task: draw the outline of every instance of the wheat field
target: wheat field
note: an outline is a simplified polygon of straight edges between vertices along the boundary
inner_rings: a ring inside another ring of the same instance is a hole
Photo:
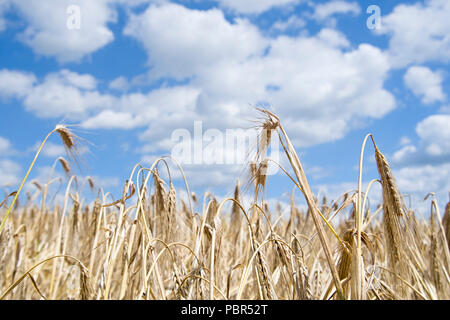
[[[377,300],[410,299],[430,300],[450,298],[450,202],[441,214],[433,195],[429,197],[431,208],[427,219],[419,218],[413,210],[407,208],[386,158],[375,143],[375,137],[367,136],[362,146],[358,190],[334,200],[318,199],[312,191],[298,156],[279,118],[267,110],[258,110],[265,117],[259,128],[277,134],[290,167],[282,168],[295,190],[305,198],[306,210],[299,207],[292,196],[288,214],[281,215],[280,208],[270,209],[263,197],[267,179],[264,170],[268,164],[266,153],[270,140],[266,136],[258,142],[258,152],[249,167],[249,182],[253,200],[251,205],[244,206],[241,185],[236,185],[232,198],[220,199],[209,193],[199,197],[189,191],[189,180],[185,179],[187,197],[180,197],[170,179],[163,180],[161,172],[168,169],[167,163],[177,160],[162,156],[147,169],[137,164],[124,185],[122,198],[112,200],[106,191],[99,189],[97,199],[89,202],[80,196],[76,176],[71,175],[71,162],[77,159],[77,138],[68,127],[59,125],[45,138],[20,187],[0,204],[0,299],[150,299],[154,300],[177,299],[248,299],[325,300],[362,299]],[[62,205],[52,205],[47,193],[51,180],[42,182],[38,199],[33,203],[18,202],[19,195],[48,137],[54,134],[59,135],[71,159],[60,158],[56,160],[69,175]],[[379,175],[368,185],[381,184],[383,201],[372,212],[368,205],[368,190],[363,190],[361,170],[365,145],[371,141],[375,150],[375,159]]]

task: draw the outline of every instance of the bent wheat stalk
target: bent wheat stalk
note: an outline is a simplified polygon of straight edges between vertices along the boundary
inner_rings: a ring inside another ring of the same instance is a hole
[[[34,166],[37,159],[45,144],[48,139],[53,133],[57,132],[63,142],[65,148],[69,155],[76,161],[76,155],[78,154],[76,148],[76,137],[65,125],[58,124],[44,139],[38,149],[33,160],[16,193],[10,205],[7,210],[5,217],[4,217],[0,226],[0,236],[7,220],[22,189],[31,171]]]
[[[343,290],[332,252],[331,253],[330,245],[321,221],[321,214],[316,202],[312,191],[308,183],[306,176],[296,152],[288,136],[280,122],[279,118],[274,114],[266,110],[258,109],[261,112],[267,116],[267,120],[265,124],[265,128],[276,130],[279,136],[279,139],[283,147],[303,193],[306,200],[307,204],[311,211],[311,215],[318,233],[320,241],[326,257],[334,282],[335,286],[340,297],[344,299]]]

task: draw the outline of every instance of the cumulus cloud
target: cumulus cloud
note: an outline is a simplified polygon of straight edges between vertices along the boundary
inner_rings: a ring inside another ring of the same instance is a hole
[[[392,159],[395,163],[400,163],[408,161],[411,161],[411,159],[418,155],[418,150],[416,146],[410,144],[406,144],[402,148],[398,150],[393,154]]]
[[[147,125],[147,130],[139,137],[145,141],[151,140],[153,144],[167,138],[174,129],[179,128],[183,128],[187,125],[191,125],[199,115],[196,109],[199,90],[189,86],[174,86],[176,87],[161,88],[145,93],[132,93],[120,96],[117,105],[119,109],[129,113],[135,117],[134,121],[136,125]]]
[[[396,176],[399,187],[403,192],[414,193],[420,193],[424,196],[430,192],[443,192],[444,194],[450,191],[450,163],[446,163],[434,166],[432,165],[414,166],[410,166],[396,170]]]
[[[421,97],[424,104],[429,104],[438,101],[445,101],[445,95],[442,89],[442,83],[443,79],[440,73],[431,71],[429,68],[421,66],[411,66],[407,71],[404,76],[404,80],[405,84],[416,96]]]
[[[411,139],[410,138],[406,136],[402,136],[400,140],[400,145],[404,146],[405,145],[409,145],[411,143]]]
[[[55,73],[51,73],[46,76],[43,81],[33,86],[29,91],[24,100],[25,107],[40,117],[59,117],[66,116],[77,120],[87,115],[89,110],[111,106],[113,98],[108,95],[102,95],[96,88],[96,81],[91,75],[74,73],[67,70],[62,70]]]
[[[279,87],[279,89],[267,96],[277,108],[294,136],[298,145],[305,146],[338,139],[344,136],[355,123],[352,121],[358,118],[380,118],[390,111],[395,107],[395,102],[391,94],[382,88],[388,67],[387,62],[381,51],[369,45],[361,45],[355,50],[345,53],[339,49],[343,41],[330,42],[325,41],[319,38],[279,38],[273,43],[271,52],[266,59],[270,74],[266,74],[266,81]]]
[[[435,193],[439,205],[442,211],[449,198],[448,198],[450,190],[450,163],[442,163],[436,165],[430,164],[409,166],[394,170],[394,172],[398,186],[402,193],[407,194],[410,196],[413,203],[412,207],[419,210],[424,214],[429,213],[430,207],[430,201],[424,201],[425,196],[432,192]]]
[[[12,0],[15,6],[28,23],[26,29],[19,35],[19,39],[32,48],[37,54],[54,57],[61,62],[78,61],[86,55],[96,51],[112,41],[114,36],[107,26],[107,22],[116,22],[116,17],[115,12],[110,6],[110,1],[106,0],[93,1],[85,0],[80,0],[75,3],[69,0],[53,0],[24,2],[19,0]],[[80,10],[80,17],[81,24],[79,29],[68,29],[67,22],[70,17],[67,9],[72,5],[77,6]]]
[[[4,17],[5,12],[9,9],[10,5],[10,0],[0,0],[0,32],[4,31],[5,30],[7,26],[7,22],[5,18]]]
[[[333,16],[339,14],[350,14],[357,15],[361,13],[361,8],[357,2],[350,2],[338,0],[330,1],[325,3],[317,4],[314,8],[314,13],[312,14],[312,18],[318,21],[324,21],[328,20]]]
[[[421,140],[425,146],[426,153],[432,156],[450,155],[450,115],[434,115],[427,118],[418,124],[416,130]]]
[[[342,48],[349,47],[350,43],[347,39],[343,34],[332,29],[326,28],[320,31],[317,35],[319,39],[333,47]]]
[[[8,157],[16,153],[9,139],[0,136],[0,188],[7,187],[17,183],[19,179],[19,176],[21,168],[22,167]]]
[[[97,86],[97,81],[93,76],[86,74],[80,74],[64,69],[57,72],[47,74],[42,81],[38,81],[34,74],[26,73],[20,71],[4,69],[0,71],[0,97],[9,98],[13,97],[22,100],[25,108],[40,117],[49,118],[66,116],[75,119],[79,119],[87,114],[89,110],[97,108],[104,108],[110,106],[113,99],[110,95],[103,95],[96,90]]]
[[[19,175],[21,168],[17,163],[11,160],[7,159],[0,159],[0,187],[6,187],[15,184],[17,184],[19,180]]]
[[[293,15],[294,16],[290,16],[287,20],[281,20],[277,21],[271,26],[271,30],[273,31],[277,31],[282,32],[289,31],[298,30],[306,26],[306,21],[303,19],[297,16]]]
[[[5,153],[9,151],[11,147],[11,144],[9,140],[5,138],[0,136],[0,154],[4,154]]]
[[[383,87],[390,68],[386,53],[367,43],[352,48],[347,37],[337,30],[325,28],[313,35],[267,37],[247,19],[237,18],[230,22],[219,9],[192,10],[177,4],[151,5],[142,12],[131,14],[123,33],[140,41],[148,56],[149,71],[147,76],[150,82],[163,79],[175,79],[180,85],[137,92],[132,86],[134,79],[118,78],[108,84],[115,94],[99,88],[98,82],[92,75],[63,70],[51,73],[38,81],[30,75],[21,95],[0,89],[0,94],[14,96],[22,100],[26,109],[41,117],[51,118],[63,116],[71,120],[79,120],[84,128],[110,128],[121,129],[146,128],[138,137],[144,142],[142,148],[151,152],[169,151],[170,146],[167,142],[171,132],[178,128],[191,129],[195,120],[202,120],[206,129],[211,128],[224,129],[253,126],[247,119],[255,119],[254,110],[248,104],[272,104],[275,112],[279,114],[296,146],[308,146],[340,139],[353,129],[373,119],[379,119],[395,108],[395,98]]]
[[[63,156],[66,152],[64,146],[61,144],[56,144],[50,141],[47,141],[42,150],[42,155],[47,156],[45,157],[55,158],[61,156]],[[38,140],[32,149],[35,153],[37,151],[41,143]]]
[[[111,81],[109,85],[109,88],[113,90],[124,91],[128,89],[130,85],[128,81],[125,77],[121,76],[120,76]]]
[[[448,36],[450,29],[448,17],[450,13],[450,5],[449,1],[434,0],[423,3],[418,3],[411,5],[398,5],[393,12],[382,20],[382,28],[378,30],[379,33],[391,35],[388,52],[392,64],[396,67],[403,67],[413,63],[421,63],[431,61],[449,62],[450,58],[450,40]],[[392,159],[397,166],[401,167],[396,173],[402,190],[416,194],[419,198],[432,191],[438,193],[438,198],[445,199],[450,187],[448,183],[450,179],[449,163],[450,137],[450,119],[448,115],[438,114],[426,118],[417,125],[416,132],[419,137],[418,145],[407,143],[393,155]],[[428,68],[420,66],[412,66],[407,71],[404,77],[405,85],[417,96],[422,98],[422,102],[426,104],[445,101],[446,96],[442,88],[442,75],[438,72],[433,72]],[[445,112],[445,107],[441,107],[441,112]]]
[[[450,15],[450,2],[446,0],[430,0],[423,3],[419,2],[412,4],[403,4],[397,5],[391,13],[382,17],[381,23],[381,27],[375,30],[376,33],[389,35],[389,53],[392,64],[396,67],[404,67],[412,63],[420,64],[429,61],[437,61],[448,62],[450,58],[450,21],[448,18]]]
[[[99,101],[105,101],[105,104],[90,109],[90,114],[83,119],[81,127],[93,129],[131,129],[146,126],[150,128],[142,136],[143,140],[149,138],[156,139],[155,144],[160,139],[164,139],[173,129],[185,126],[191,119],[193,122],[196,117],[195,108],[198,95],[198,90],[192,87],[178,86],[172,87],[164,87],[144,93],[137,92],[124,94],[117,96],[95,92],[99,97]]]
[[[98,82],[92,75],[63,70],[49,74],[38,82],[33,75],[24,76],[16,71],[3,71],[3,73],[18,77],[24,89],[20,90],[25,108],[40,117],[61,117],[81,121],[83,127],[126,129],[147,127],[139,138],[154,147],[163,147],[162,143],[172,131],[178,128],[192,128],[194,121],[203,120],[205,128],[223,129],[252,126],[247,120],[254,118],[254,110],[248,104],[271,103],[290,133],[292,139],[297,146],[307,146],[340,139],[353,129],[370,119],[379,119],[395,108],[395,99],[383,86],[389,70],[389,65],[386,55],[376,47],[366,44],[351,49],[346,36],[335,30],[326,28],[311,36],[280,36],[273,38],[265,38],[255,25],[244,19],[238,19],[233,22],[227,21],[220,10],[213,9],[205,11],[191,10],[177,4],[150,5],[142,14],[132,15],[124,32],[140,41],[148,53],[149,63],[152,67],[149,73],[150,79],[168,78],[187,79],[184,84],[171,87],[162,87],[144,92],[129,92],[116,95],[100,92]],[[132,82],[123,77],[109,85],[116,88]],[[0,89],[3,95],[12,95],[6,89]]]
[[[142,14],[131,16],[128,24],[124,30],[124,34],[135,38],[143,44],[149,56],[149,64],[153,67],[151,74],[155,77],[169,76],[178,79],[183,79],[194,75],[203,69],[229,61],[243,61],[250,56],[264,51],[265,44],[256,27],[246,20],[242,19],[236,19],[235,23],[231,24],[225,19],[223,12],[218,9],[211,9],[207,11],[191,10],[180,5],[172,4],[158,6],[152,5]]]
[[[86,120],[82,123],[82,127],[86,128],[99,129],[105,128],[108,129],[127,129],[134,128],[137,126],[142,125],[142,121],[130,114],[125,112],[117,112],[110,110],[104,110],[98,114]]]
[[[325,28],[314,35],[264,37],[258,29],[245,19],[227,21],[219,10],[213,9],[205,11],[191,10],[179,5],[150,6],[145,12],[132,16],[124,32],[140,41],[147,52],[150,67],[149,79],[173,78],[187,82],[176,88],[158,89],[146,94],[141,93],[127,94],[121,98],[127,106],[152,104],[165,107],[149,109],[156,117],[144,117],[149,124],[147,129],[139,137],[145,142],[140,151],[145,159],[155,159],[148,154],[169,153],[173,145],[168,136],[174,129],[183,128],[192,132],[194,121],[203,120],[204,129],[215,128],[223,131],[228,128],[245,128],[251,125],[246,119],[254,119],[255,113],[248,103],[270,103],[280,116],[296,146],[307,146],[340,139],[354,128],[371,119],[379,119],[395,108],[395,98],[383,87],[390,68],[388,57],[376,47],[366,44],[351,49],[348,39],[340,31]],[[144,108],[122,109],[131,124],[134,119],[143,119]],[[208,166],[208,175],[217,175],[215,181],[227,182],[218,176],[228,171],[223,167],[215,170],[214,166]],[[174,102],[166,102],[168,92]],[[174,96],[174,90],[181,92],[183,87],[184,93]],[[193,167],[187,170],[198,170]]]
[[[10,2],[27,24],[25,30],[18,35],[19,39],[36,53],[44,56],[56,58],[60,63],[77,62],[87,55],[91,54],[102,48],[114,40],[114,35],[107,24],[117,22],[117,5],[131,7],[145,2],[149,2],[153,0],[134,0],[130,1],[118,0],[79,0],[75,1],[69,0],[45,0],[41,1],[1,0],[0,5],[0,17],[2,8],[6,6],[2,4]],[[67,27],[74,21],[75,28]],[[0,32],[3,20],[0,19]]]
[[[15,97],[22,100],[26,109],[41,118],[59,118],[64,117],[68,120],[81,121],[81,126],[86,128],[109,129],[130,129],[145,125],[151,125],[152,130],[160,137],[163,132],[167,133],[170,128],[183,127],[189,119],[193,121],[196,117],[194,110],[199,91],[192,87],[185,86],[161,88],[144,93],[136,92],[117,96],[107,93],[100,92],[97,87],[97,80],[91,75],[72,72],[66,69],[48,74],[39,82],[34,75],[12,70],[0,70],[0,80],[5,78],[4,87],[0,86],[0,97]],[[5,84],[12,82],[18,85],[12,89]]]
[[[224,8],[240,13],[249,14],[258,14],[276,7],[281,7],[289,5],[294,5],[298,3],[302,2],[302,0],[248,0],[244,1],[240,0],[214,0],[220,3],[218,4]]]
[[[402,147],[401,149],[394,153],[392,158],[395,163],[399,165],[405,165],[431,163],[440,163],[450,161],[450,115],[446,114],[436,114],[426,118],[417,124],[416,128],[416,132],[419,138],[418,145],[408,144]]]
[[[229,126],[244,125],[237,119],[248,118],[251,108],[246,107],[248,103],[268,102],[273,104],[286,123],[294,133],[298,145],[309,145],[342,138],[354,125],[357,119],[380,118],[395,107],[394,97],[382,87],[390,67],[382,51],[370,45],[364,44],[353,50],[342,50],[350,45],[343,33],[330,29],[324,29],[315,36],[302,36],[294,37],[280,36],[273,39],[264,38],[256,27],[245,20],[239,19],[231,23],[224,19],[223,14],[216,9],[206,11],[190,10],[178,5],[172,5],[150,6],[146,12],[132,17],[124,33],[138,39],[147,50],[150,65],[154,66],[150,72],[151,77],[173,77],[179,79],[191,79],[188,85],[200,89],[197,110],[199,120],[206,118],[211,126]]]
[[[19,98],[25,96],[31,89],[36,81],[36,77],[32,74],[24,72],[18,71],[13,71],[5,69],[1,69],[0,72],[0,96],[7,98]]]
[[[410,193],[414,196],[416,200],[421,200],[424,196],[430,192],[436,192],[440,201],[445,201],[450,190],[450,115],[444,114],[438,114],[427,117],[416,125],[416,130],[419,140],[417,144],[413,144],[410,142],[393,154],[392,159],[395,168],[394,172],[397,178],[398,184],[402,192]]]

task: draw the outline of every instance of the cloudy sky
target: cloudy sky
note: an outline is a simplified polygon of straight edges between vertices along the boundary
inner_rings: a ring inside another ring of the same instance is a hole
[[[442,206],[447,201],[450,188],[450,0],[402,1],[382,1],[232,0],[192,1],[136,0],[44,0],[38,1],[0,0],[0,187],[14,190],[24,174],[41,139],[59,122],[74,124],[76,133],[85,140],[80,175],[91,176],[118,197],[123,182],[137,163],[148,165],[158,156],[171,153],[174,145],[171,134],[179,128],[194,132],[195,121],[201,121],[203,131],[214,128],[220,132],[235,128],[249,128],[257,115],[251,105],[271,105],[271,110],[278,114],[300,155],[313,188],[334,197],[356,187],[361,143],[367,133],[372,132],[378,145],[390,160],[400,188],[420,207],[427,192],[436,192]],[[241,166],[202,163],[184,166],[192,189],[199,193],[209,190],[221,196],[230,194],[237,179],[246,179]],[[53,161],[65,151],[54,136],[45,149],[31,177],[45,180]],[[268,198],[277,198],[292,190],[292,183],[281,174],[270,177]],[[369,145],[365,156],[364,177],[365,182],[377,177],[372,149]]]

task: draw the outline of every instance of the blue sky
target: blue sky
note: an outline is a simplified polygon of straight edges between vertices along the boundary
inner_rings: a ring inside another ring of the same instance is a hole
[[[356,187],[361,143],[367,133],[372,132],[379,147],[389,159],[402,192],[410,194],[416,206],[424,209],[423,197],[429,192],[436,192],[441,206],[447,201],[450,188],[450,105],[449,101],[450,21],[450,3],[446,0],[412,1],[395,1],[217,0],[213,1],[89,0],[50,0],[32,1],[0,0],[0,187],[12,190],[16,187],[33,157],[38,142],[61,121],[74,125],[75,132],[86,140],[81,168],[75,172],[82,176],[93,176],[97,183],[118,197],[123,183],[136,163],[148,165],[159,156],[172,153],[171,134],[177,129],[193,130],[195,121],[202,121],[204,129],[224,130],[252,126],[248,120],[258,116],[249,104],[271,104],[297,148],[314,189],[333,198]],[[209,190],[220,196],[231,195],[236,179],[245,180],[242,165],[185,165],[185,170],[192,189],[199,193]],[[52,137],[31,177],[44,183],[51,165],[64,151],[57,138]],[[275,199],[292,190],[292,183],[281,175],[270,176],[266,198]],[[372,155],[374,149],[369,145],[365,157],[364,182],[378,177]],[[371,15],[366,10],[371,4],[379,7],[381,15],[377,29],[369,29],[366,24]],[[67,22],[79,19],[79,27],[69,28]],[[66,10],[71,6],[79,9],[79,16]]]

